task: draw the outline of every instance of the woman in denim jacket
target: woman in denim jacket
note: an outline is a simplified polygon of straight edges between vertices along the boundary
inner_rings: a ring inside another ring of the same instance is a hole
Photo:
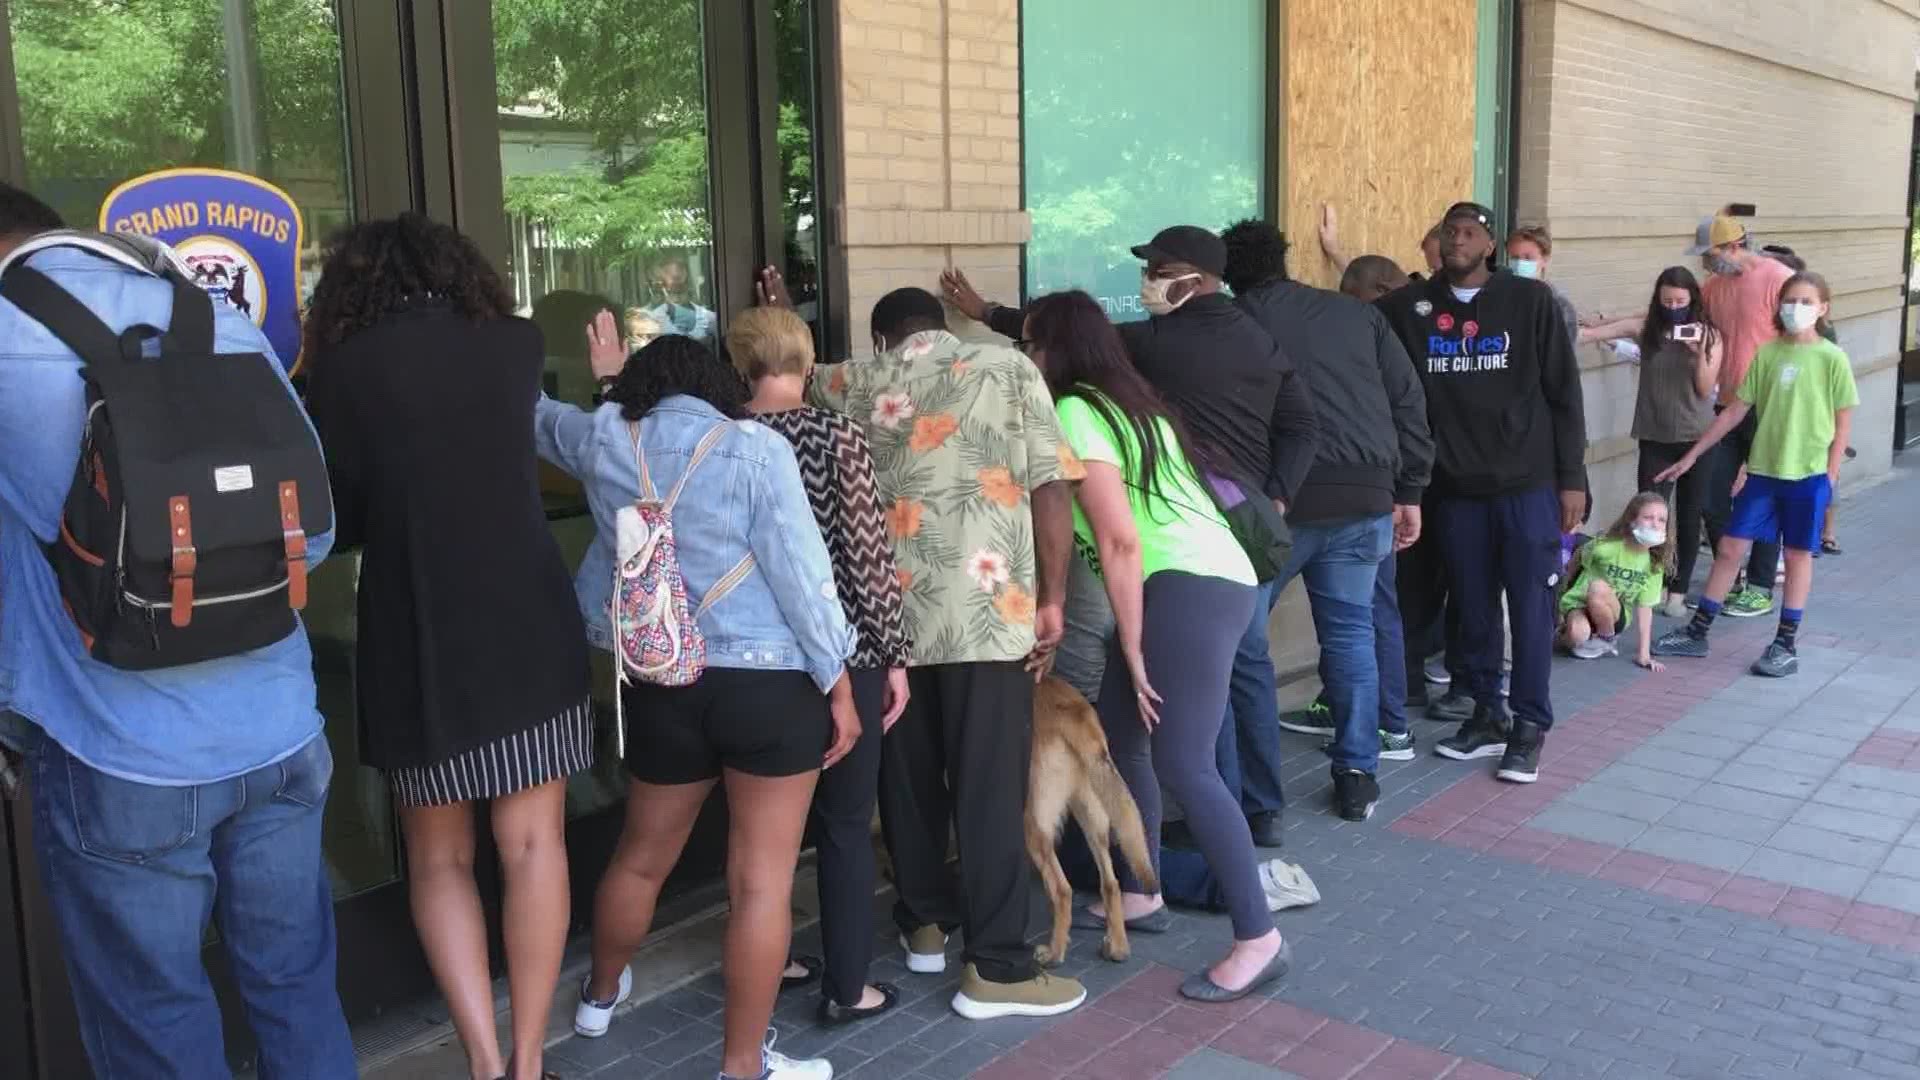
[[[605,402],[592,412],[543,398],[536,408],[536,440],[540,455],[582,481],[598,529],[575,581],[591,641],[605,649],[612,641],[609,623],[616,513],[641,497],[629,422],[637,422],[652,482],[659,493],[674,488],[699,441],[719,424],[729,427],[683,491],[672,515],[679,560],[692,606],[749,553],[755,562],[743,581],[698,618],[708,648],[705,673],[694,685],[674,689],[637,681],[619,688],[632,723],[624,758],[631,777],[623,835],[596,896],[591,972],[583,987],[574,1027],[584,1037],[604,1035],[614,1007],[632,991],[631,957],[649,930],[659,893],[716,781],[724,777],[730,812],[728,961],[723,1076],[816,1080],[833,1074],[826,1060],[794,1061],[763,1046],[787,954],[791,888],[809,805],[821,768],[833,766],[855,743],[861,730],[845,665],[855,645],[792,450],[782,437],[745,418],[746,387],[707,347],[687,337],[669,335],[633,354],[616,370],[597,370]]]

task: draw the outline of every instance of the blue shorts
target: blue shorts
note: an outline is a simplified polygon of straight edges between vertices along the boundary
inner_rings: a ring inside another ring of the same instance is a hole
[[[1823,518],[1832,496],[1829,478],[1823,473],[1797,480],[1786,480],[1750,473],[1746,483],[1734,502],[1726,535],[1739,539],[1760,542],[1778,541],[1786,548],[1802,551],[1817,551],[1822,532]]]

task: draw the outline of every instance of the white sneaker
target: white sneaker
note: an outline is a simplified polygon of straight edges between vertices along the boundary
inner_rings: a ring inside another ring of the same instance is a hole
[[[1595,635],[1573,646],[1570,651],[1575,658],[1590,660],[1616,655],[1618,651],[1617,645],[1613,640]]]
[[[1669,594],[1661,613],[1670,618],[1681,620],[1690,618],[1689,607],[1685,594],[1680,593]]]
[[[1259,876],[1270,912],[1317,904],[1321,898],[1320,892],[1302,867],[1277,858],[1260,862],[1258,866]]]
[[[633,983],[631,967],[624,967],[621,973],[615,998],[608,1002],[595,1002],[588,997],[587,987],[590,976],[583,979],[573,1027],[576,1033],[583,1038],[599,1038],[607,1033],[614,1010],[631,996]]]
[[[790,1058],[773,1050],[778,1030],[770,1029],[763,1053],[764,1066],[768,1080],[832,1080],[834,1069],[830,1061],[824,1058],[798,1060]]]
[[[942,974],[946,969],[945,948],[949,937],[936,926],[927,926],[915,931],[911,937],[903,933],[900,937],[900,943],[905,953],[905,964],[911,972],[922,974]]]

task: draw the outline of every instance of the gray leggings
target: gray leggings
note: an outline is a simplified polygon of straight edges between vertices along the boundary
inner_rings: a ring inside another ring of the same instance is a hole
[[[1275,928],[1257,872],[1257,859],[1247,820],[1217,770],[1215,747],[1225,714],[1234,655],[1254,609],[1256,589],[1219,578],[1163,570],[1145,581],[1142,651],[1149,681],[1162,698],[1159,726],[1149,736],[1141,719],[1128,667],[1115,638],[1109,641],[1109,657],[1097,707],[1116,763],[1139,807],[1156,868],[1159,864],[1159,833],[1163,818],[1162,783],[1184,809],[1188,824],[1224,896],[1237,940],[1257,939]],[[1143,891],[1122,866],[1117,868],[1124,890]]]

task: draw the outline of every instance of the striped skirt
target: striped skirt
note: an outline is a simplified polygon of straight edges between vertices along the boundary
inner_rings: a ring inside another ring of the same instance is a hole
[[[464,801],[498,798],[591,768],[594,756],[593,707],[590,698],[533,727],[480,746],[433,765],[395,769],[387,774],[395,802],[407,806],[432,806]]]

